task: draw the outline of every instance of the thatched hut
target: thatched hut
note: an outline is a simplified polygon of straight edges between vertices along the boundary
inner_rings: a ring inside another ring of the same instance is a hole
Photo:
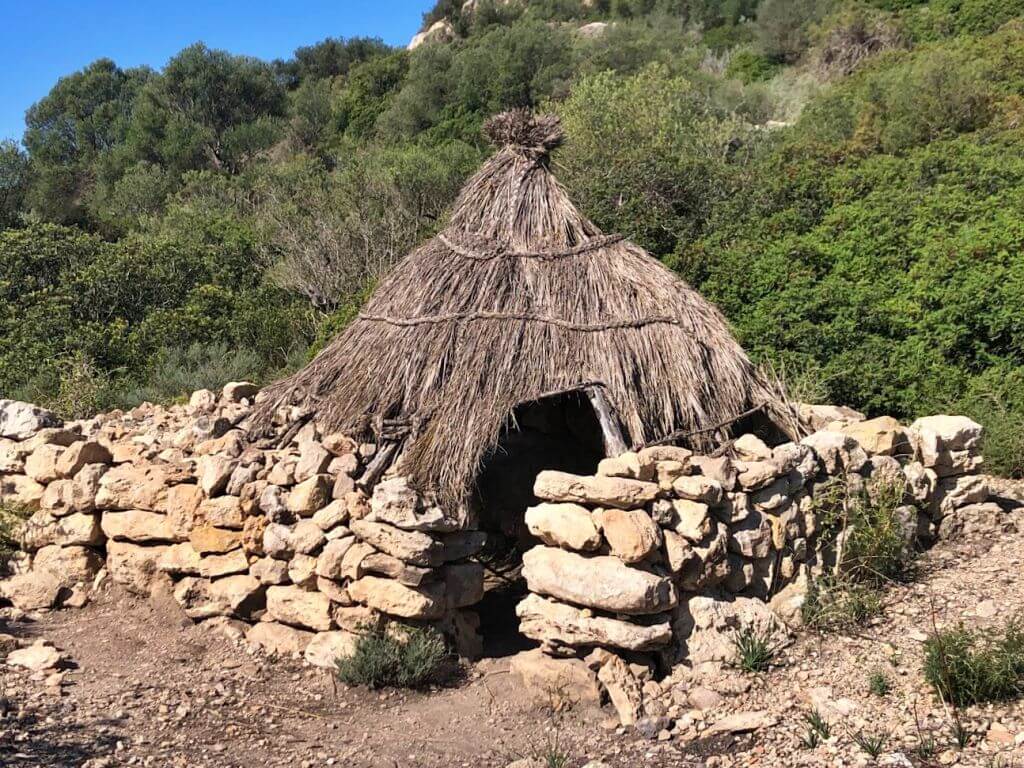
[[[466,503],[493,481],[495,466],[513,473],[520,466],[523,482],[544,465],[586,472],[605,454],[664,440],[706,450],[720,445],[740,421],[749,430],[752,418],[782,424],[777,393],[761,377],[730,332],[720,312],[648,253],[622,236],[604,234],[575,208],[549,168],[549,153],[563,141],[558,118],[515,111],[492,118],[486,130],[499,149],[464,186],[445,229],[404,258],[377,289],[359,316],[304,369],[267,389],[261,406],[265,415],[294,404],[314,414],[322,429],[346,431],[383,444],[382,455],[401,456],[402,471],[421,489],[434,491],[447,505]]]

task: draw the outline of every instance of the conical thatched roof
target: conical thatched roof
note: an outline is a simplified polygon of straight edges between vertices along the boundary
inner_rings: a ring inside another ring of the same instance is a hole
[[[407,471],[420,486],[438,491],[447,501],[463,500],[516,405],[588,382],[601,382],[632,442],[643,445],[674,432],[707,431],[682,441],[703,449],[722,437],[712,428],[774,398],[729,330],[720,312],[645,251],[618,235],[605,235],[575,208],[548,168],[548,153],[563,139],[557,118],[512,111],[490,120],[488,131],[500,148],[464,186],[446,229],[404,258],[380,285],[358,318],[304,369],[269,388],[262,405],[265,414],[284,404],[301,404],[315,411],[322,429],[378,435],[385,423],[410,426],[404,450]]]

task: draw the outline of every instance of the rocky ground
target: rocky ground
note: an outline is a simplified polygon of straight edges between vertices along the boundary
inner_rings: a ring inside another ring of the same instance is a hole
[[[729,669],[713,679],[684,682],[680,674],[664,681],[668,718],[646,734],[620,727],[610,710],[576,709],[556,714],[530,701],[508,673],[507,660],[488,660],[468,667],[462,680],[448,688],[421,693],[371,692],[336,685],[330,674],[289,659],[270,659],[245,645],[226,624],[192,624],[172,599],[141,600],[107,585],[85,609],[26,615],[0,612],[0,633],[12,634],[21,646],[43,638],[58,650],[63,669],[32,672],[9,664],[0,671],[0,765],[21,766],[306,766],[505,766],[517,759],[564,755],[570,768],[597,761],[607,766],[798,766],[909,765],[1024,766],[1024,707],[1019,702],[969,708],[958,719],[970,735],[966,749],[955,745],[953,714],[934,699],[921,676],[922,642],[933,628],[957,624],[997,626],[1023,611],[1024,512],[1017,511],[990,527],[938,545],[920,560],[917,580],[888,591],[885,615],[869,627],[850,635],[801,633],[768,673],[753,676]],[[805,717],[814,708],[830,723],[832,736],[811,750],[801,743],[808,730]],[[893,685],[885,697],[869,693],[868,676],[881,669]],[[857,734],[885,740],[876,762],[856,742]],[[55,655],[38,645],[32,655]]]

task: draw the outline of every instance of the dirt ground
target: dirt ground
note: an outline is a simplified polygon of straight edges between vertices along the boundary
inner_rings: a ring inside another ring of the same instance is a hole
[[[884,616],[860,631],[847,635],[803,633],[766,674],[753,676],[727,670],[714,686],[722,700],[699,711],[678,694],[680,720],[669,740],[650,740],[617,725],[609,710],[582,709],[554,715],[532,704],[507,672],[507,660],[488,660],[471,666],[458,685],[428,692],[373,692],[336,685],[330,674],[293,660],[270,660],[214,628],[183,619],[174,602],[143,600],[108,587],[88,607],[19,618],[0,618],[0,631],[29,639],[44,637],[66,653],[72,667],[61,674],[0,670],[0,766],[86,767],[127,766],[250,768],[255,766],[444,767],[502,768],[517,758],[563,753],[570,768],[598,760],[610,768],[630,766],[945,766],[1024,767],[1024,709],[1020,702],[971,708],[955,716],[931,695],[921,673],[922,641],[934,627],[999,625],[1024,611],[1024,513],[1014,512],[995,530],[940,544],[921,558],[917,580],[888,591]],[[751,733],[702,738],[703,727],[738,712],[766,712],[772,724]],[[813,749],[802,744],[810,709],[817,709],[829,720],[833,735]],[[877,669],[893,682],[886,697],[869,693],[867,679]],[[862,735],[882,737],[884,746],[877,761],[856,743]],[[970,737],[964,750],[955,745],[953,730],[957,718]]]

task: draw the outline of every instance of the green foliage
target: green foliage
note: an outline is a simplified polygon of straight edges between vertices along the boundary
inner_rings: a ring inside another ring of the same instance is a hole
[[[196,342],[186,348],[176,347],[159,349],[145,379],[146,383],[144,387],[123,392],[118,399],[121,406],[135,406],[145,401],[154,402],[168,402],[185,397],[195,390],[204,388],[218,390],[226,383],[232,381],[259,381],[264,371],[264,364],[252,350],[244,348],[232,348],[225,343],[206,343]]]
[[[0,142],[0,229],[15,225],[19,220],[29,182],[30,165],[28,157],[14,141],[4,140]]]
[[[757,39],[763,53],[771,59],[786,62],[793,62],[799,59],[810,43],[810,34],[812,25],[826,16],[835,4],[835,0],[763,0],[758,7],[756,27]]]
[[[744,626],[739,629],[732,638],[735,654],[735,665],[744,671],[751,673],[767,671],[777,652],[777,648],[772,644],[772,633],[770,628],[761,631],[751,626]]]
[[[780,69],[780,65],[766,56],[744,48],[733,53],[725,72],[726,76],[736,78],[746,83],[761,81],[771,79]]]
[[[882,612],[881,596],[877,588],[869,585],[859,584],[848,579],[838,579],[834,577],[825,577],[812,580],[801,608],[801,619],[806,626],[821,631],[842,631],[864,625]]]
[[[1014,618],[1000,630],[971,630],[962,626],[952,629],[938,631],[925,641],[924,676],[941,700],[956,706],[965,706],[978,703],[1018,698],[1024,690],[1024,629]]]
[[[818,709],[813,709],[805,715],[805,719],[810,729],[822,740],[828,740],[831,736],[831,726]]]
[[[748,129],[706,99],[698,83],[671,75],[662,65],[653,65],[634,76],[620,79],[607,71],[581,80],[558,110],[567,133],[574,139],[560,151],[559,162],[566,168],[561,176],[583,208],[606,230],[627,232],[655,253],[670,254],[705,228],[715,205],[733,189],[733,167],[721,160],[748,135]]]
[[[410,52],[370,39],[326,39],[270,64],[197,45],[179,52],[162,71],[122,68],[103,58],[58,81],[27,113],[24,147],[0,144],[0,229],[0,251],[0,393],[33,392],[53,403],[88,378],[90,396],[61,406],[80,413],[87,403],[122,402],[160,373],[167,350],[198,344],[226,345],[258,360],[253,377],[264,378],[299,358],[350,319],[376,280],[410,246],[438,229],[460,183],[486,151],[478,128],[491,112],[517,105],[556,110],[570,139],[552,160],[573,197],[602,228],[631,235],[720,306],[757,363],[771,363],[802,397],[910,419],[927,412],[963,411],[986,426],[988,466],[998,472],[1024,475],[1024,263],[1018,256],[1024,246],[1024,0],[598,0],[479,1],[472,11],[459,0],[440,0],[424,21],[450,20],[459,39]],[[575,34],[582,22],[615,22],[594,38]],[[848,609],[859,617],[874,610],[856,593]]]
[[[883,697],[889,694],[892,688],[892,684],[890,678],[884,670],[880,668],[875,668],[869,675],[868,684],[869,692],[876,696]]]
[[[29,510],[9,505],[0,504],[0,574],[4,573],[12,556],[21,550],[19,531],[25,520],[29,518],[31,514]]]
[[[358,637],[352,655],[337,659],[337,676],[346,685],[363,685],[374,689],[383,687],[420,688],[441,681],[448,661],[448,653],[443,640],[437,632],[431,629],[409,628],[398,634],[394,630],[380,629],[366,631]]]
[[[883,732],[877,733],[868,733],[862,730],[857,732],[852,735],[853,741],[866,753],[872,758],[876,758],[880,756],[888,739],[888,734]]]

